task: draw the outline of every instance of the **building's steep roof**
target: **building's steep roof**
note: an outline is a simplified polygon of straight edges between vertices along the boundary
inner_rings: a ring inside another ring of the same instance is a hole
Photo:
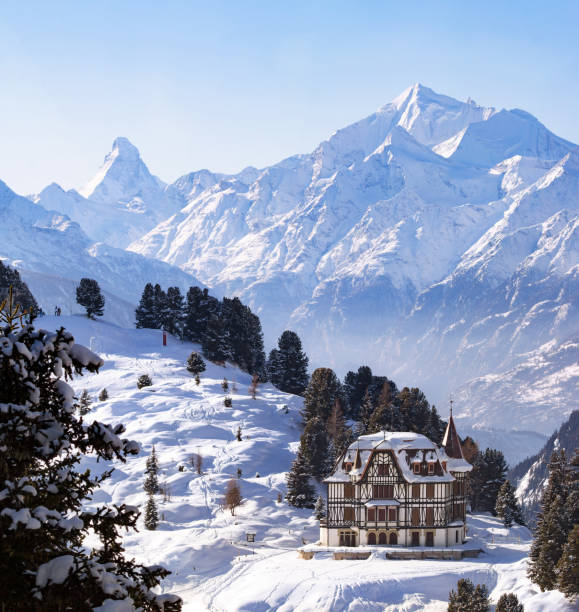
[[[449,461],[443,450],[425,436],[414,432],[382,432],[361,436],[349,446],[340,459],[333,473],[324,482],[346,482],[363,477],[370,463],[373,454],[380,451],[391,451],[396,464],[406,482],[423,482],[427,483],[442,482],[450,482],[454,480],[453,476],[442,468],[442,461]],[[410,466],[416,457],[421,461],[437,463],[441,466],[439,474],[425,475],[415,474]],[[349,471],[345,468],[349,463]]]
[[[463,459],[462,449],[459,437],[457,433],[452,414],[451,413],[442,443],[446,453],[449,458],[459,459]]]

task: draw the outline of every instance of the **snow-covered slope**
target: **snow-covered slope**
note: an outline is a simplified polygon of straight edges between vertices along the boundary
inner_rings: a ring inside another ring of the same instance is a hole
[[[418,383],[438,403],[445,402],[449,392],[460,388],[468,426],[532,429],[544,434],[545,422],[535,418],[541,406],[531,398],[523,419],[515,419],[503,405],[488,411],[475,381],[488,375],[499,381],[546,344],[565,359],[574,357],[560,347],[571,341],[578,328],[577,241],[578,146],[554,135],[533,116],[519,110],[497,110],[451,99],[417,84],[368,117],[333,134],[310,154],[297,155],[260,171],[222,178],[190,193],[187,205],[128,248],[179,266],[226,294],[238,294],[260,314],[269,343],[288,325],[301,333],[313,365],[331,365],[343,372],[365,363],[403,383]],[[574,377],[546,424],[551,428],[560,423],[572,408],[567,399],[578,394]],[[527,367],[524,383],[537,384],[540,373]],[[558,362],[563,371],[573,364]]]
[[[93,404],[94,417],[105,422],[126,423],[128,436],[142,445],[142,454],[118,465],[112,477],[95,496],[95,502],[123,502],[143,507],[146,497],[143,490],[145,463],[154,443],[160,462],[160,481],[168,494],[156,496],[161,519],[157,532],[142,531],[125,537],[127,553],[149,563],[162,563],[174,572],[164,583],[164,588],[183,597],[186,611],[289,610],[404,610],[409,612],[446,610],[449,591],[465,576],[488,586],[494,603],[503,592],[516,592],[528,612],[571,611],[559,592],[540,593],[525,577],[526,556],[529,548],[529,532],[523,527],[503,528],[497,519],[486,516],[469,517],[470,540],[486,552],[478,558],[462,561],[387,561],[379,546],[369,561],[333,561],[323,552],[310,561],[299,559],[296,550],[301,544],[317,542],[319,531],[311,511],[292,508],[284,501],[286,473],[298,444],[301,399],[261,384],[255,400],[248,394],[249,376],[229,365],[222,367],[208,363],[198,387],[184,366],[187,355],[197,346],[170,339],[167,347],[163,347],[158,333],[147,330],[124,329],[104,322],[92,322],[83,317],[44,317],[38,322],[47,329],[64,323],[78,341],[92,346],[106,361],[99,375],[88,375],[74,381],[76,392],[86,388],[93,398],[105,387],[110,398]],[[233,517],[220,506],[227,482],[238,475],[238,467],[242,473],[238,480],[244,501]],[[150,373],[154,385],[140,390],[136,386],[137,376]],[[203,473],[199,476],[190,461],[193,454],[203,455]],[[226,377],[233,406],[226,409],[221,381]],[[100,473],[109,466],[86,459],[86,466]],[[247,532],[256,534],[254,545],[246,543]],[[243,431],[241,443],[235,437],[238,426]]]
[[[105,318],[129,325],[134,321],[134,308],[147,282],[159,282],[165,287],[170,285],[178,286],[183,290],[200,283],[190,275],[171,265],[101,243],[95,243],[88,238],[79,226],[64,214],[48,210],[16,194],[0,181],[0,222],[2,229],[2,239],[0,243],[0,258],[18,269],[44,312],[53,312],[56,305],[60,306],[64,313],[81,312],[82,308],[75,303],[75,286],[82,277],[95,278],[106,295]]]

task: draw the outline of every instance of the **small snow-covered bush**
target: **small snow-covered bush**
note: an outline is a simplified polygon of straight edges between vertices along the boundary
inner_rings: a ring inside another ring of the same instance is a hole
[[[142,374],[137,380],[137,385],[138,389],[141,389],[148,386],[152,386],[152,382],[151,377],[147,374]]]
[[[227,407],[232,407],[232,399],[230,396],[226,396],[224,399],[224,406]]]
[[[108,400],[109,396],[108,392],[106,388],[103,388],[99,394],[98,398],[100,402]]]

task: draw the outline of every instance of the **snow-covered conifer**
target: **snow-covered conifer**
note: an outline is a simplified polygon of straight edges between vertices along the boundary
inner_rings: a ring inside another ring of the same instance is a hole
[[[122,438],[125,427],[108,425],[95,421],[88,427],[77,416],[73,390],[65,381],[84,371],[97,372],[103,363],[100,358],[84,347],[75,344],[73,337],[63,329],[53,332],[26,327],[0,330],[0,370],[3,374],[0,389],[0,514],[0,573],[2,577],[2,606],[11,611],[69,610],[88,611],[103,605],[108,600],[151,612],[178,610],[182,607],[178,597],[159,596],[151,590],[168,572],[158,567],[144,567],[124,557],[120,531],[136,527],[138,509],[123,504],[97,508],[87,513],[82,506],[109,473],[95,476],[88,470],[78,470],[78,464],[84,455],[93,454],[103,460],[125,460],[126,455],[138,453],[138,444]],[[102,547],[92,549],[85,539],[90,531],[101,540]]]
[[[159,520],[157,506],[153,494],[149,493],[147,497],[147,501],[145,507],[145,511],[144,522],[146,529],[151,530],[156,530]]]
[[[487,586],[478,584],[476,586],[468,579],[460,579],[457,584],[457,591],[450,591],[449,598],[448,612],[489,612],[490,608]]]
[[[568,600],[573,604],[579,596],[579,524],[575,524],[569,534],[568,538],[556,567],[557,588],[564,593]]]
[[[159,322],[156,316],[155,309],[155,294],[153,286],[151,283],[147,283],[144,289],[138,306],[135,312],[136,324],[136,328],[159,329]]]
[[[83,416],[89,413],[91,409],[92,402],[87,390],[84,388],[79,399],[78,407],[79,415]]]
[[[287,476],[287,488],[286,499],[290,505],[299,508],[308,508],[313,509],[315,502],[315,491],[310,481],[309,467],[301,451],[299,450]]]
[[[287,330],[283,332],[278,340],[278,348],[271,351],[268,363],[268,369],[271,381],[276,387],[285,392],[302,396],[308,383],[308,375],[307,371],[308,363],[308,359],[303,350],[301,341],[298,335],[292,331]]]
[[[98,398],[98,400],[102,402],[108,400],[109,396],[108,392],[106,388],[103,388],[100,392]]]
[[[495,612],[524,612],[524,606],[520,603],[516,594],[512,593],[503,593],[496,604]]]
[[[85,308],[88,317],[92,318],[95,316],[102,316],[104,312],[105,299],[96,280],[88,278],[82,278],[76,289],[76,299],[77,303]]]
[[[316,500],[314,511],[314,515],[318,521],[325,518],[326,514],[324,498],[320,494]]]
[[[524,521],[521,509],[515,495],[515,490],[507,479],[501,487],[497,496],[495,508],[497,516],[503,519],[503,522],[506,527],[510,527],[515,522],[520,525],[524,525]]]
[[[197,375],[205,371],[206,369],[206,365],[201,355],[197,352],[193,351],[189,356],[187,360],[187,370],[191,373]]]

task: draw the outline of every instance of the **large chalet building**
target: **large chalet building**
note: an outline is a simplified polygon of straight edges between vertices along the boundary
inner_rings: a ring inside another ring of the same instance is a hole
[[[472,467],[463,457],[460,441],[451,414],[441,448],[423,435],[410,432],[384,432],[361,436],[342,454],[330,476],[324,480],[327,485],[327,513],[320,526],[320,538],[324,546],[386,545],[447,547],[463,543],[466,537],[467,478]]]

